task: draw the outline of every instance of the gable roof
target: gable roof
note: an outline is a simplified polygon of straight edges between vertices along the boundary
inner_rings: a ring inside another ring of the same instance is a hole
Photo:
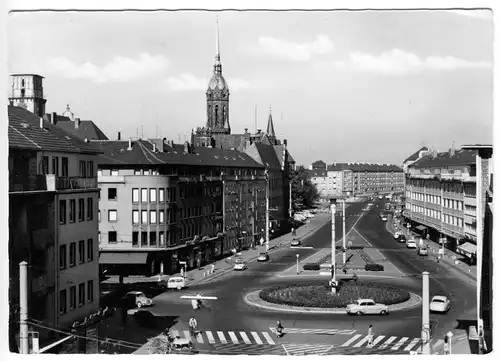
[[[9,142],[9,148],[25,149],[34,150],[59,152],[82,153],[96,154],[100,152],[96,147],[86,142],[58,127],[53,125],[37,116],[24,108],[12,106],[8,106],[8,110],[9,126],[8,130]],[[42,120],[43,128],[39,127]]]
[[[431,155],[427,155],[418,160],[414,163],[409,166],[415,168],[433,167],[452,166],[470,165],[476,163],[476,157],[477,151],[473,150],[465,149],[460,149],[455,151],[454,155],[450,155],[450,151],[437,153],[435,158]]]
[[[414,161],[418,159],[421,151],[426,151],[430,150],[428,148],[424,146],[404,160],[404,162],[410,161]]]
[[[68,132],[73,134],[83,140],[87,139],[90,140],[108,140],[108,138],[103,132],[93,121],[89,120],[85,120],[81,121],[78,128],[75,127],[75,121],[71,121],[66,117],[58,117],[58,122],[57,120],[56,126],[60,127]],[[63,120],[61,118],[67,118]]]
[[[266,168],[274,170],[281,170],[281,164],[276,154],[274,147],[270,145],[259,143],[254,143],[250,148],[254,147],[257,151],[259,155],[260,161]]]

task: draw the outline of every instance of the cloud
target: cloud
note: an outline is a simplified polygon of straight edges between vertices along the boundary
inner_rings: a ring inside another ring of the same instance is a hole
[[[297,43],[281,39],[269,37],[260,37],[258,41],[258,51],[262,51],[278,58],[299,62],[309,61],[314,55],[323,55],[331,53],[334,49],[334,45],[330,39],[325,34],[319,34],[313,42],[309,43]]]
[[[146,53],[142,53],[135,59],[120,56],[116,56],[105,65],[100,67],[90,62],[78,64],[64,57],[57,57],[49,59],[47,66],[48,71],[67,78],[76,79],[87,79],[96,83],[117,82],[127,82],[151,76],[157,76],[166,70],[169,66],[169,62],[163,55],[153,56]]]
[[[449,12],[455,14],[479,19],[488,20],[492,20],[493,16],[493,14],[491,10],[449,10]]]
[[[202,90],[206,90],[208,86],[209,79],[204,77],[199,78],[192,74],[184,73],[177,76],[171,76],[167,77],[165,81],[168,89],[172,91],[183,91]],[[244,88],[249,88],[250,84],[246,81],[241,79],[235,78],[228,78],[227,81],[230,91],[237,91]]]
[[[482,61],[478,62],[471,62],[461,59],[453,57],[440,57],[432,56],[421,59],[416,55],[411,53],[405,52],[398,49],[385,52],[378,56],[360,52],[351,53],[349,57],[348,61],[335,62],[334,65],[339,68],[372,72],[390,75],[401,75],[418,72],[426,70],[443,71],[448,71],[469,68],[483,68],[490,67],[491,63]]]

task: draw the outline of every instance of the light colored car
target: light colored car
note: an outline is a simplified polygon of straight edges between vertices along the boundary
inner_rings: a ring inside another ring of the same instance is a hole
[[[406,247],[408,248],[415,249],[417,248],[417,244],[414,239],[410,239],[406,241]]]
[[[444,313],[448,312],[451,307],[451,303],[449,299],[445,296],[434,296],[431,301],[430,304],[430,309],[429,307],[430,312],[437,312]]]
[[[297,247],[301,246],[301,241],[296,239],[294,239],[293,241],[292,239],[291,246],[293,247]]]
[[[261,254],[260,252],[257,258],[257,261],[260,262],[264,262],[269,260],[269,255],[267,253],[263,252]]]
[[[387,217],[383,216],[382,218],[381,216],[381,220],[384,222],[388,221],[387,220]]]
[[[388,306],[380,303],[375,303],[375,301],[371,299],[358,299],[354,304],[348,304],[346,309],[349,316],[354,314],[358,315],[371,314],[376,314],[385,315],[389,314]]]
[[[380,199],[383,199],[383,196],[381,195],[380,194],[378,198]]]
[[[396,232],[395,232],[393,236],[395,238],[393,239],[398,239],[400,237],[401,233],[398,231]]]
[[[162,280],[161,284],[162,286],[168,289],[173,289],[180,290],[186,287],[185,281],[185,277],[170,277],[166,282]]]
[[[247,269],[247,265],[242,258],[237,258],[239,259],[236,259],[233,269],[233,270],[237,271],[241,271]]]
[[[417,251],[417,255],[422,256],[427,256],[428,254],[428,248],[425,246],[420,246],[422,247],[418,247]]]
[[[143,292],[139,291],[129,291],[124,297],[124,301],[126,301],[132,303],[138,308],[140,308],[144,306],[150,306],[154,305],[154,301],[146,296]]]

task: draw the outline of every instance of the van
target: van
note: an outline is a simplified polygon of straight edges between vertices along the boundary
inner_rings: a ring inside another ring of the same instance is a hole
[[[180,290],[186,287],[185,280],[183,277],[172,277],[168,279],[166,283],[166,288],[169,289],[173,289]]]

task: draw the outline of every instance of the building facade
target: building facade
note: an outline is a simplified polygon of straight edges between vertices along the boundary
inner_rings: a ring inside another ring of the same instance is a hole
[[[10,208],[9,231],[10,271],[11,279],[10,298],[12,306],[19,303],[19,280],[18,263],[26,260],[29,265],[28,293],[30,297],[28,303],[38,307],[30,307],[29,317],[48,325],[63,329],[97,311],[99,304],[98,244],[97,210],[99,190],[97,184],[97,150],[86,143],[54,126],[23,108],[9,106],[9,198]],[[39,329],[41,342],[51,334]]]

